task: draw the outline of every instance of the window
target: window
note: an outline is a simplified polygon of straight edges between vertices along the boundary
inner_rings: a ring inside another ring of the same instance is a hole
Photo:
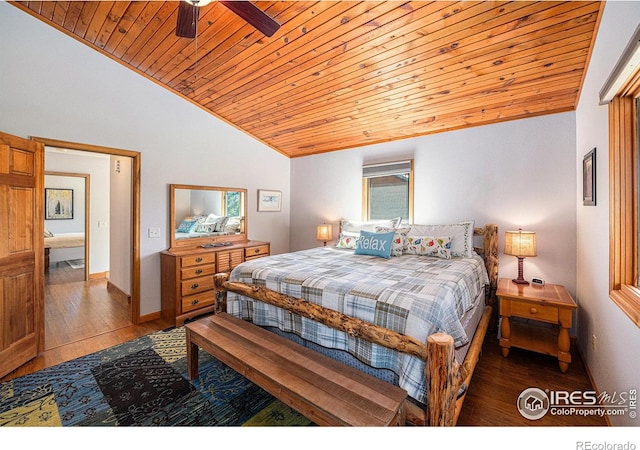
[[[402,217],[403,222],[411,223],[413,219],[413,167],[412,160],[382,164],[369,165],[363,166],[363,220],[391,219],[397,217]]]
[[[225,207],[223,210],[225,211],[225,215],[230,216],[241,216],[241,199],[240,192],[227,191],[225,194]]]
[[[610,218],[610,273],[609,280],[610,298],[640,327],[640,295],[638,271],[638,208],[640,197],[638,190],[639,153],[640,95],[640,71],[636,71],[609,102],[609,126]]]

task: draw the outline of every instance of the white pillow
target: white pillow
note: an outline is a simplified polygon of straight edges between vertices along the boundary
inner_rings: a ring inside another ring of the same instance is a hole
[[[410,230],[407,236],[451,236],[451,255],[455,257],[462,257],[469,258],[473,257],[473,243],[474,221],[466,221],[455,224],[439,225],[412,225]]]
[[[210,213],[206,218],[203,223],[210,224],[214,223],[218,223],[218,219],[219,219],[223,216],[217,216],[216,214]]]
[[[373,232],[375,232],[376,227],[382,227],[395,228],[395,224],[398,219],[364,221],[360,221],[345,219],[341,221],[340,231],[343,232],[358,233],[362,230]]]

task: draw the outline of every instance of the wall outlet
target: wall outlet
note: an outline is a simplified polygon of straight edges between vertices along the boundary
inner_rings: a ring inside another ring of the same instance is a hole
[[[592,336],[591,345],[592,343],[592,348],[593,352],[596,352],[597,348],[597,338],[595,334],[593,334]]]
[[[160,236],[160,228],[156,227],[154,227],[148,229],[148,237],[151,238],[159,238]]]

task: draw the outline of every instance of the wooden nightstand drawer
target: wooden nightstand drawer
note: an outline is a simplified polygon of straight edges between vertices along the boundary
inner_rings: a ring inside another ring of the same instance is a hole
[[[215,304],[215,291],[211,290],[206,292],[188,296],[184,296],[182,299],[182,313],[186,313],[190,311],[196,310],[208,306]]]
[[[269,254],[269,245],[260,245],[262,246],[250,247],[245,249],[245,258],[249,259],[257,257],[266,256],[270,255]]]
[[[548,322],[554,323],[558,323],[558,308],[553,306],[542,305],[538,303],[527,302],[523,301],[511,300],[511,315],[514,316]]]
[[[203,253],[199,254],[184,256],[181,259],[181,267],[185,267],[215,263],[215,253]]]
[[[213,276],[209,276],[205,277],[197,278],[186,280],[181,283],[182,289],[181,291],[183,296],[197,293],[213,289],[214,285],[214,280]]]

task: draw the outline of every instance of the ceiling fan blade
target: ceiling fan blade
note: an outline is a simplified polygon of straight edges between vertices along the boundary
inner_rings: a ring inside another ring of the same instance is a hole
[[[269,37],[273,35],[280,27],[280,24],[249,1],[230,0],[220,0],[219,2],[253,26],[265,35]]]
[[[186,2],[187,1],[180,1],[179,5],[176,29],[176,35],[180,37],[195,38],[197,30],[197,24],[199,16],[199,7]]]

